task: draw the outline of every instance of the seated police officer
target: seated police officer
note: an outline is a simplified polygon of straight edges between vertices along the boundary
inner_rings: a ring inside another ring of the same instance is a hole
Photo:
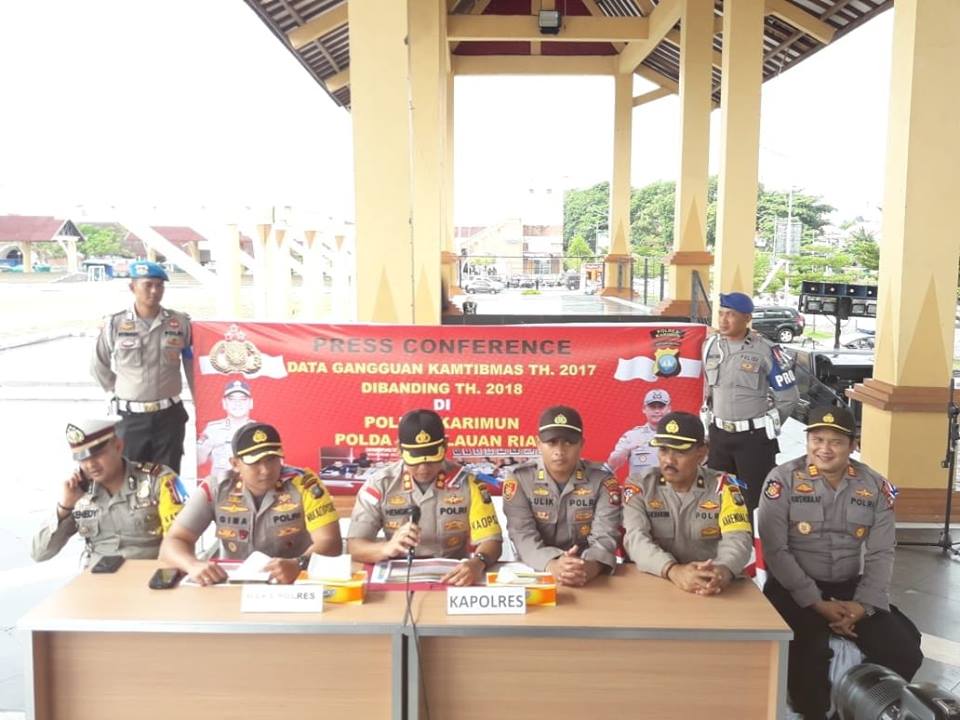
[[[194,491],[161,547],[160,558],[185,571],[196,582],[205,585],[226,581],[226,572],[216,563],[198,559],[194,552],[195,543],[211,522],[215,522],[221,559],[243,560],[256,550],[272,558],[264,568],[275,582],[291,584],[307,566],[312,554],[340,555],[342,546],[337,513],[331,497],[318,477],[310,469],[284,466],[280,434],[273,426],[261,423],[250,423],[238,429],[232,440],[231,471],[220,478],[208,478]]]
[[[888,481],[864,464],[849,458],[856,447],[854,417],[847,408],[821,407],[811,410],[807,430],[807,454],[773,469],[766,479],[761,499],[758,525],[768,576],[764,592],[795,633],[789,648],[788,690],[792,707],[806,718],[823,719],[830,705],[829,665],[832,654],[828,645],[831,632],[857,643],[867,662],[885,665],[909,681],[921,664],[920,636],[913,623],[889,603],[888,593],[891,581],[895,546],[894,489]]]
[[[666,578],[685,591],[706,595],[719,593],[738,575],[749,560],[753,537],[742,490],[731,477],[703,466],[707,453],[703,424],[699,418],[689,413],[675,412],[662,418],[650,443],[658,449],[658,467],[629,478],[623,489],[624,508],[625,550],[640,570]]]
[[[185,492],[176,474],[167,466],[131,461],[123,457],[123,442],[116,434],[117,419],[98,418],[78,421],[66,426],[66,437],[74,459],[79,465],[64,483],[55,516],[37,532],[33,540],[31,555],[35,561],[44,561],[56,555],[75,532],[86,542],[86,564],[91,564],[103,556],[116,555],[136,559],[156,559],[163,535],[180,510],[185,498]]]
[[[485,570],[499,559],[502,545],[502,532],[489,494],[485,485],[458,465],[445,459],[447,444],[444,425],[440,416],[430,410],[412,410],[401,418],[398,429],[401,460],[374,472],[358,492],[348,533],[348,549],[355,561],[373,563],[405,556],[413,548],[417,557],[467,558],[443,578],[443,582],[461,586],[475,584],[482,580]],[[386,539],[376,539],[382,529]]]
[[[605,465],[581,460],[584,439],[582,418],[574,408],[554,405],[543,412],[539,420],[539,459],[516,465],[503,485],[503,497],[508,533],[520,560],[538,571],[549,571],[561,585],[582,586],[602,572],[615,572],[620,523],[620,487]]]

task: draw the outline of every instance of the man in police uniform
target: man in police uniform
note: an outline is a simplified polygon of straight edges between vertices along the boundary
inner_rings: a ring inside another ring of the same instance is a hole
[[[264,569],[275,582],[290,584],[307,568],[312,553],[335,556],[343,552],[337,513],[331,497],[320,480],[310,469],[285,466],[280,435],[273,425],[250,423],[237,430],[232,441],[231,472],[221,478],[207,478],[193,493],[165,539],[160,552],[161,559],[185,571],[195,581],[205,585],[224,581],[228,575],[217,563],[199,560],[194,553],[195,543],[211,522],[215,522],[221,559],[244,560],[255,550],[272,557]]]
[[[185,500],[185,491],[176,474],[166,466],[128,460],[123,457],[123,442],[116,434],[117,420],[99,418],[77,421],[66,426],[66,437],[74,459],[79,465],[64,483],[54,516],[38,531],[33,540],[31,555],[35,561],[44,561],[56,555],[75,532],[85,540],[86,564],[93,564],[101,557],[111,555],[140,559],[156,559],[164,531],[168,530]]]
[[[854,417],[847,408],[821,407],[810,410],[806,455],[775,468],[767,477],[761,500],[758,525],[768,576],[764,592],[795,633],[789,649],[788,690],[793,708],[806,718],[823,719],[831,703],[828,670],[831,654],[828,644],[831,632],[852,639],[865,655],[865,661],[885,665],[909,681],[921,664],[920,636],[913,624],[889,602],[895,543],[894,486],[869,467],[849,457],[856,447]]]
[[[475,584],[482,580],[486,569],[499,559],[502,546],[502,532],[489,494],[484,484],[459,466],[445,459],[447,444],[444,425],[440,416],[430,410],[412,410],[401,418],[398,429],[401,459],[375,472],[360,489],[352,514],[348,537],[348,550],[356,561],[373,563],[406,556],[412,548],[417,557],[467,558],[465,562],[443,578],[443,582],[461,586]],[[419,508],[419,522],[414,522],[414,508]],[[376,539],[381,528],[386,539]]]
[[[629,459],[628,472],[629,476],[638,476],[650,468],[657,465],[657,449],[650,445],[650,440],[656,433],[658,424],[662,417],[671,412],[671,398],[667,391],[655,388],[648,391],[645,396],[643,412],[646,422],[629,430],[622,435],[608,459],[607,464],[612,471],[617,470]]]
[[[616,551],[619,543],[621,510],[619,484],[604,465],[581,460],[584,441],[583,422],[578,412],[569,406],[553,406],[544,410],[539,419],[539,459],[516,465],[503,485],[503,507],[506,517],[508,534],[516,549],[519,559],[536,570],[550,572],[560,584],[581,587],[602,572],[612,574],[616,569]]]
[[[130,264],[130,289],[134,297],[134,306],[106,318],[97,341],[91,364],[91,372],[104,391],[111,395],[122,418],[118,431],[124,440],[127,456],[133,460],[156,462],[180,471],[187,415],[180,398],[182,365],[189,386],[193,391],[192,338],[189,315],[161,307],[167,273],[158,263],[139,261]]]
[[[640,570],[668,579],[683,590],[704,595],[718,594],[738,575],[749,560],[753,538],[743,496],[735,478],[702,466],[707,454],[703,424],[699,418],[689,413],[677,412],[663,417],[651,442],[658,450],[658,467],[637,478],[632,476],[623,488],[624,510],[624,549]]]
[[[767,474],[775,465],[779,446],[777,440],[780,426],[790,415],[799,398],[794,376],[787,359],[779,347],[748,327],[754,307],[750,297],[742,293],[720,294],[719,333],[706,340],[704,353],[705,403],[710,419],[710,444],[707,465],[711,468],[733,473],[746,484],[747,505],[751,513],[757,507],[763,482]]]
[[[249,383],[242,380],[231,380],[226,383],[223,394],[222,406],[226,414],[224,418],[207,423],[197,440],[197,461],[199,465],[211,460],[210,476],[219,477],[231,469],[230,460],[232,453],[231,441],[236,430],[251,421],[250,414],[253,407],[253,399]]]

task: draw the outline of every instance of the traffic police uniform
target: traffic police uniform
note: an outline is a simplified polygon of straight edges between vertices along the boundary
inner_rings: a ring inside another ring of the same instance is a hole
[[[748,330],[746,337],[738,341],[715,335],[706,341],[704,354],[705,404],[710,410],[710,445],[707,466],[732,473],[746,484],[746,501],[751,512],[758,506],[760,493],[767,473],[775,466],[779,446],[777,440],[780,426],[790,415],[799,398],[796,382],[788,360],[779,347],[753,330]],[[720,306],[750,315],[753,310],[752,299],[741,293],[720,294]]]
[[[621,436],[606,463],[611,470],[616,471],[629,459],[628,474],[632,476],[639,476],[650,468],[657,465],[657,449],[650,445],[650,441],[656,433],[656,429],[647,423],[629,430]],[[644,403],[645,407],[655,403],[670,405],[671,399],[666,391],[659,389],[652,389],[646,395]]]
[[[621,500],[619,484],[606,467],[600,464],[581,460],[576,467],[571,478],[561,485],[550,476],[541,458],[514,466],[503,484],[503,506],[509,536],[521,561],[539,571],[544,571],[550,561],[562,555],[573,546],[579,546],[579,558],[600,562],[612,573],[617,567],[616,554],[620,536]],[[540,438],[545,442],[558,435],[578,440],[582,438],[582,420],[574,409],[561,406],[546,409],[540,420]]]
[[[886,479],[862,463],[851,459],[845,475],[835,490],[805,455],[775,468],[767,477],[761,500],[758,525],[768,576],[764,592],[795,633],[790,645],[788,686],[793,708],[807,717],[823,718],[830,705],[829,664],[831,656],[828,643],[831,632],[826,620],[811,607],[822,599],[853,600],[863,605],[868,614],[855,625],[856,638],[851,638],[865,655],[865,661],[887,666],[909,681],[922,663],[919,634],[911,621],[889,602],[888,593],[892,575],[895,547],[894,488]],[[848,409],[827,407],[811,410],[808,431],[827,427],[854,438],[855,421]]]
[[[502,541],[502,532],[487,487],[457,464],[445,460],[446,444],[444,427],[439,416],[429,411],[408,412],[401,420],[398,431],[402,459],[373,472],[358,492],[348,533],[348,539],[356,538],[374,540],[381,529],[389,541],[393,533],[408,521],[415,506],[420,508],[420,541],[415,550],[416,557],[466,558],[470,553],[470,548],[489,540]],[[443,468],[431,484],[423,489],[406,469],[407,465],[444,461]]]
[[[132,559],[156,559],[163,535],[169,528],[183,505],[186,493],[176,473],[162,465],[124,460],[124,482],[117,493],[112,495],[97,482],[91,482],[87,491],[75,504],[70,515],[62,520],[56,514],[38,531],[33,540],[31,554],[35,561],[49,560],[60,551],[75,532],[85,540],[85,565],[93,564],[103,556],[118,555]],[[100,452],[115,436],[115,420],[84,420],[67,426],[66,435],[75,461],[83,460]]]
[[[320,479],[308,468],[282,466],[276,485],[258,499],[247,488],[233,470],[222,478],[210,478],[201,482],[198,491],[192,493],[176,523],[199,537],[211,522],[216,522],[216,534],[220,542],[220,559],[243,560],[256,550],[274,558],[299,558],[313,545],[310,532],[339,520],[331,497]],[[249,465],[269,455],[283,456],[279,433],[271,425],[250,423],[237,431],[232,444],[233,454]]]
[[[724,473],[700,467],[693,484],[687,492],[679,493],[664,479],[658,466],[638,478],[631,477],[623,488],[625,537],[624,548],[639,570],[663,577],[672,564],[711,560],[728,568],[734,576],[740,574],[749,559],[753,543],[751,526],[741,489],[735,479]],[[704,441],[703,426],[698,417],[685,413],[673,413],[662,419],[653,445],[687,450]]]
[[[140,319],[132,307],[106,317],[97,341],[91,364],[91,372],[102,388],[115,396],[118,410],[122,418],[119,432],[125,443],[125,454],[131,459],[161,463],[179,472],[183,450],[187,414],[180,399],[182,389],[181,358],[186,362],[192,361],[192,339],[190,319],[187,314],[163,308],[150,322]],[[131,281],[146,278],[169,279],[162,267],[155,263],[141,261],[130,264]]]
[[[249,419],[237,421],[228,416],[221,419],[211,421],[206,424],[197,440],[198,449],[204,447],[208,451],[211,464],[209,475],[220,478],[230,470],[230,458],[232,454],[231,442],[234,435],[239,428],[251,421]],[[241,380],[233,380],[226,384],[223,395],[224,400],[234,393],[240,393],[252,398],[249,384]]]

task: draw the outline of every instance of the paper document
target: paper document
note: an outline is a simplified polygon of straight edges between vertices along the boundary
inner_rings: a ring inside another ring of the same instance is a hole
[[[409,577],[411,583],[438,582],[461,563],[462,560],[437,558],[413,559]],[[375,564],[371,576],[370,583],[405,583],[407,579],[407,559],[394,559]]]
[[[350,554],[345,554],[335,557],[313,554],[310,559],[307,574],[308,578],[312,581],[322,580],[347,581],[352,578],[352,563]]]

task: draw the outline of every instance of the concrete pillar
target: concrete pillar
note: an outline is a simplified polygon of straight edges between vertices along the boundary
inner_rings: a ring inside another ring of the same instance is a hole
[[[718,292],[740,291],[752,295],[755,245],[762,70],[764,6],[752,0],[727,0],[724,7],[721,97],[721,166],[718,185],[716,264],[711,292],[714,322],[719,309]]]
[[[667,258],[670,297],[658,306],[657,313],[667,315],[690,315],[693,271],[698,271],[704,284],[708,285],[708,272],[713,256],[706,251],[706,219],[708,176],[709,130],[711,106],[713,14],[713,4],[702,0],[682,0],[680,61],[681,147],[680,170],[676,190],[674,240],[674,250]]]
[[[77,246],[79,241],[75,238],[66,237],[64,240],[65,249],[67,261],[67,273],[75,273],[79,272],[78,250]]]
[[[300,317],[306,322],[318,322],[322,319],[321,303],[323,288],[322,255],[321,250],[322,244],[318,238],[318,231],[314,229],[304,230],[304,251],[303,262],[304,272],[302,280],[301,307]]]
[[[611,241],[610,252],[604,259],[604,286],[600,291],[602,295],[626,298],[632,298],[630,237],[631,155],[632,147],[633,73],[615,75],[614,145],[612,181],[610,185],[610,207],[608,225]]]
[[[239,318],[241,311],[240,297],[241,275],[239,227],[235,224],[223,226],[215,226],[214,233],[210,239],[212,255],[216,267],[217,287],[217,311],[220,318]]]
[[[254,278],[254,317],[258,320],[264,320],[269,318],[269,290],[272,264],[270,255],[268,251],[268,241],[272,228],[271,224],[256,224],[252,237],[255,263]]]
[[[33,273],[33,261],[32,246],[30,242],[22,241],[18,243],[22,256],[22,265],[24,273]]]
[[[454,76],[451,71],[446,73],[444,158],[442,195],[443,201],[443,249],[441,253],[442,281],[446,286],[447,298],[464,293],[460,284],[459,271],[460,267],[455,245],[454,189]],[[453,305],[449,305],[445,310],[448,314],[458,314],[459,310]]]
[[[879,276],[877,349],[873,377],[847,394],[863,403],[863,458],[902,489],[897,502],[897,520],[942,520],[947,477],[940,465],[945,443],[947,387],[952,371],[958,260],[960,253],[960,238],[955,230],[956,187],[960,186],[960,97],[950,90],[960,85],[960,4],[954,0],[898,0],[895,7],[885,193]]]

